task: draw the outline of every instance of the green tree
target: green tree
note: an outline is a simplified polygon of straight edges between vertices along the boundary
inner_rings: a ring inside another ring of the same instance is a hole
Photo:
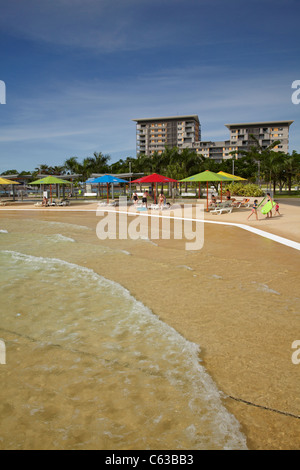
[[[80,164],[78,162],[78,158],[74,156],[69,158],[64,162],[64,166],[65,170],[68,174],[76,174],[80,173],[79,168],[80,168]]]
[[[91,167],[93,173],[108,173],[109,171],[109,166],[108,162],[109,162],[111,158],[110,155],[103,155],[102,152],[96,153],[98,152],[94,152],[93,156],[90,160]]]
[[[270,158],[270,155],[274,148],[278,146],[282,142],[279,140],[275,141],[266,148],[260,145],[259,141],[254,135],[250,134],[250,136],[255,144],[251,146],[249,150],[240,150],[236,153],[240,154],[246,157],[251,160],[254,160],[257,164],[258,168],[257,175],[258,183],[260,184],[261,173],[267,175],[268,167],[268,162]]]
[[[293,151],[291,155],[287,154],[285,157],[284,162],[284,169],[286,173],[287,180],[289,192],[291,193],[293,179],[299,179],[300,169],[300,154],[295,151]]]

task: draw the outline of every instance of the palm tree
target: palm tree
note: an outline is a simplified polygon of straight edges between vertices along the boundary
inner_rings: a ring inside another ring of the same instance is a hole
[[[298,175],[299,177],[300,169],[300,154],[293,150],[292,155],[286,154],[284,161],[284,168],[286,173],[288,185],[289,192],[291,193],[292,183],[292,179]]]
[[[278,181],[283,168],[283,156],[280,152],[270,151],[266,157],[264,161],[264,169],[266,180],[270,182],[270,187],[273,182],[273,193],[275,196],[276,186],[276,182]]]
[[[55,167],[51,167],[52,173],[52,175],[63,175],[65,170],[65,167],[63,166],[53,166]]]
[[[254,159],[258,165],[258,183],[260,186],[260,172],[262,171],[263,173],[267,171],[267,163],[270,156],[270,152],[277,146],[282,142],[279,140],[275,141],[266,148],[263,148],[260,144],[258,139],[252,134],[249,135],[255,143],[255,145],[251,146],[249,150],[239,150],[238,153],[250,158]]]
[[[42,174],[51,175],[52,172],[52,168],[45,164],[41,164],[39,167],[35,168],[35,170],[38,174]]]
[[[108,163],[111,158],[110,155],[103,155],[102,152],[96,153],[98,152],[94,152],[93,156],[90,160],[91,166],[93,170],[92,172],[95,173],[106,173],[109,171],[109,167]]]
[[[65,171],[66,171],[70,174],[74,174],[79,173],[79,165],[80,165],[77,160],[77,157],[74,156],[67,159],[64,164]]]

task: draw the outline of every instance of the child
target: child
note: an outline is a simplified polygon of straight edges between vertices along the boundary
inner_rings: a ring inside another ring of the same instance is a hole
[[[164,204],[165,200],[164,194],[162,192],[159,197],[159,205],[160,209],[163,209]]]
[[[134,201],[134,204],[137,205],[138,203],[138,199],[139,199],[137,194],[138,193],[134,192],[133,197],[132,197]]]
[[[280,216],[281,215],[279,211],[279,206],[278,202],[274,201],[276,203],[275,208],[275,212],[274,216],[279,215]]]
[[[253,205],[252,210],[247,219],[247,220],[251,217],[254,212],[256,216],[256,220],[260,220],[258,218],[257,210],[258,206],[258,200],[254,200],[254,204]]]

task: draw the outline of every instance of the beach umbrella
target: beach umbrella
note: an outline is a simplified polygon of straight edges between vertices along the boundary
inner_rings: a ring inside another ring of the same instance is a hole
[[[247,181],[246,179],[239,176],[230,174],[222,171],[221,171],[217,173],[223,176],[227,177],[234,181]]]
[[[42,179],[29,183],[29,185],[50,185],[50,190],[51,202],[52,204],[52,185],[55,184],[73,184],[70,182],[54,176],[48,176]]]
[[[54,176],[48,176],[42,179],[29,183],[31,185],[38,185],[42,184],[43,185],[62,184],[71,184],[71,182],[70,182]]]
[[[153,173],[153,174],[145,176],[136,180],[132,181],[132,183],[141,184],[152,183],[150,184],[157,183],[177,183],[178,181],[174,179],[155,173]],[[155,201],[154,201],[156,204],[156,191],[155,194]]]
[[[97,178],[91,181],[88,181],[89,184],[102,184],[106,183],[107,185],[107,204],[109,201],[109,184],[113,184],[128,183],[128,181],[115,177],[111,175],[104,175],[102,176]]]
[[[208,183],[217,181],[221,182],[221,201],[222,199],[222,185],[223,181],[230,181],[233,179],[224,176],[217,173],[207,170],[203,172],[184,179],[179,182],[197,182],[201,183],[202,182],[206,182],[207,184],[207,212],[208,210]]]
[[[19,185],[20,183],[14,181],[1,177],[0,178],[0,185]]]
[[[0,178],[0,183],[1,187],[3,184],[3,186],[10,185],[19,185],[20,183],[14,181],[1,177]],[[14,194],[14,190],[13,193],[13,197],[15,197]]]
[[[137,179],[131,182],[134,183],[140,184],[147,183],[162,183],[177,182],[177,180],[169,178],[165,176],[157,174],[158,173],[153,173],[153,174],[145,176],[141,178]]]

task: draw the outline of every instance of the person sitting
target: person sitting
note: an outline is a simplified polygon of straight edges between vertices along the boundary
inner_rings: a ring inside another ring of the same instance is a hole
[[[216,204],[217,200],[216,196],[213,194],[211,196],[211,200],[209,204],[209,206],[214,206]]]
[[[46,196],[43,197],[42,206],[47,207],[48,205],[48,200]]]

